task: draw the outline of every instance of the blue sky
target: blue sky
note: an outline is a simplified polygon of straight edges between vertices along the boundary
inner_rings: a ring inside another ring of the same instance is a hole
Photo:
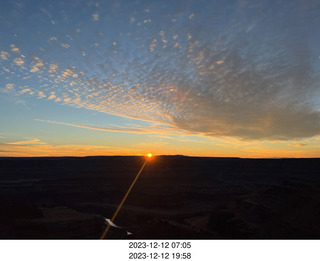
[[[281,156],[314,157],[319,156],[320,114],[320,98],[319,84],[320,54],[318,46],[320,36],[318,32],[320,4],[316,1],[176,1],[4,1],[0,13],[0,109],[0,152],[2,156],[91,155],[142,155],[151,150],[158,154],[181,154],[205,156],[275,157]]]

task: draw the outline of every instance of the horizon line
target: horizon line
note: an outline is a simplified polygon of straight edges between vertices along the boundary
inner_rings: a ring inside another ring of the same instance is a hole
[[[159,155],[153,155],[154,158],[159,157],[175,157],[196,158],[203,158],[232,159],[320,159],[320,157],[239,157],[233,156],[235,157],[229,156],[192,156],[180,154],[163,154]],[[19,159],[26,158],[30,159],[33,158],[87,158],[92,157],[90,158],[97,157],[147,157],[147,153],[146,155],[97,155],[77,156],[26,156],[0,156],[0,159],[7,158],[15,158]]]

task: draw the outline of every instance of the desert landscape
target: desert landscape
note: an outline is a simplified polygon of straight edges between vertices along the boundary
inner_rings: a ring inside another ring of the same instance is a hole
[[[178,156],[157,156],[148,162],[120,211],[114,222],[119,227],[111,227],[105,238],[119,239],[320,239],[320,182],[319,173],[320,159],[258,159],[189,157],[177,155]],[[146,159],[138,156],[116,156],[112,157],[55,157],[25,158],[0,158],[0,239],[99,239],[107,225],[106,220],[111,218],[136,175]]]

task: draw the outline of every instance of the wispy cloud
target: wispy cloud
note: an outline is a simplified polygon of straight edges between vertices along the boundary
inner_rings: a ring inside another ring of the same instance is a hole
[[[67,49],[70,48],[70,45],[66,43],[61,43],[61,46]]]
[[[41,141],[37,139],[32,139],[34,140],[23,141],[7,142],[9,143],[0,142],[0,156],[23,157],[46,156],[85,156],[108,155],[136,155],[142,153],[137,149],[126,148],[111,146],[82,145],[59,145],[55,146]]]
[[[178,135],[185,134],[187,133],[182,130],[178,130],[170,126],[157,124],[149,126],[136,126],[132,127],[118,126],[112,128],[108,127],[100,127],[87,125],[68,123],[53,121],[48,120],[34,119],[37,121],[68,126],[88,129],[100,131],[113,132],[133,133],[140,134],[157,134],[174,135]]]
[[[37,145],[44,144],[46,143],[42,142],[38,139],[34,138],[34,139],[25,140],[21,141],[9,142],[5,143],[8,145]]]

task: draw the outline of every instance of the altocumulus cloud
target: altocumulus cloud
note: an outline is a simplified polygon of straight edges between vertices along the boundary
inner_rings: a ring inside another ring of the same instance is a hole
[[[317,1],[232,1],[228,6],[222,1],[178,1],[174,4],[170,1],[138,4],[122,1],[111,4],[102,2],[94,7],[83,1],[78,2],[80,17],[70,7],[70,3],[59,3],[60,14],[55,8],[55,4],[40,6],[48,12],[32,16],[35,20],[25,17],[25,28],[31,28],[34,24],[46,19],[47,14],[51,14],[51,21],[62,17],[61,22],[49,26],[60,26],[61,32],[53,35],[40,27],[36,33],[38,42],[32,42],[32,36],[23,47],[14,42],[7,44],[8,48],[1,51],[2,73],[10,84],[14,84],[16,92],[21,94],[22,90],[29,89],[28,96],[33,93],[66,106],[75,106],[128,117],[169,124],[177,129],[212,136],[227,136],[245,139],[283,140],[315,136],[320,134],[320,93],[319,89],[320,67],[317,30],[320,23],[319,11],[320,5]],[[6,19],[6,24],[13,25],[17,15],[9,12],[0,19]],[[28,45],[36,46],[39,41],[39,51],[28,58]],[[22,76],[26,82],[19,88],[19,80]],[[39,81],[39,87],[35,87],[34,80]],[[31,59],[36,56],[37,62]]]

